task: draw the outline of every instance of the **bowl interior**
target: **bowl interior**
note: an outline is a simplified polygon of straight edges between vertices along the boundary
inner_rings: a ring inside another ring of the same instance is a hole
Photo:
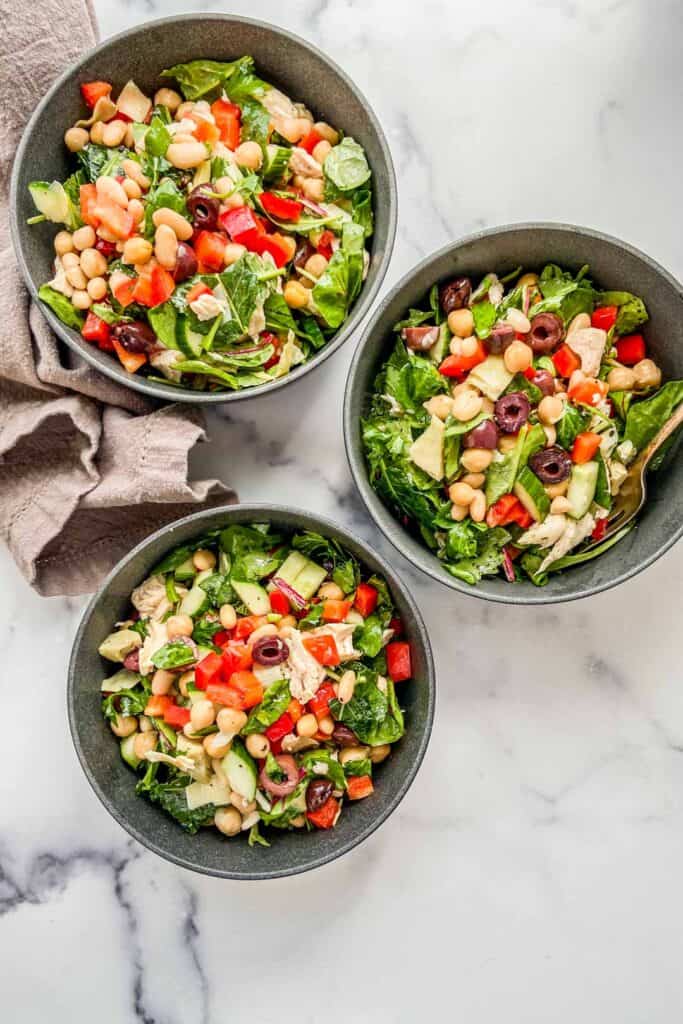
[[[158,75],[165,67],[202,57],[226,61],[241,55],[252,55],[262,76],[296,100],[305,102],[315,116],[343,129],[365,148],[373,173],[375,230],[371,243],[371,261],[364,287],[345,324],[319,354],[278,382],[236,392],[202,393],[147,382],[142,378],[127,374],[111,356],[84,342],[78,333],[66,327],[47,308],[42,311],[58,335],[104,373],[123,384],[163,399],[210,403],[222,402],[260,395],[292,381],[320,363],[348,338],[370,303],[384,275],[392,249],[396,216],[395,180],[390,154],[378,121],[361,94],[341,70],[314,47],[284,31],[259,22],[222,15],[180,16],[140,26],[102,43],[60,78],[37,110],[24,135],[15,163],[12,190],[12,226],[20,267],[35,298],[39,287],[52,278],[53,239],[57,226],[47,223],[29,227],[26,222],[35,212],[28,190],[29,181],[63,179],[71,170],[63,138],[64,130],[84,115],[79,84],[96,78],[113,82],[115,94],[131,77],[149,95],[164,82]]]
[[[76,636],[69,670],[68,701],[71,730],[77,752],[90,783],[108,810],[134,837],[157,853],[181,865],[205,873],[240,879],[256,879],[297,873],[316,867],[345,853],[373,832],[397,805],[409,787],[422,761],[431,729],[434,704],[434,675],[429,644],[419,611],[394,572],[361,543],[327,521],[302,512],[264,506],[235,506],[190,516],[142,543],[115,569],[87,609]],[[334,830],[274,834],[270,848],[248,846],[244,836],[232,841],[207,828],[190,837],[158,807],[135,794],[135,777],[120,757],[118,745],[101,715],[99,686],[112,666],[101,658],[96,650],[115,622],[126,614],[131,592],[166,551],[212,527],[266,520],[290,529],[310,529],[336,538],[363,563],[386,578],[406,630],[413,654],[414,679],[400,687],[399,698],[406,713],[406,732],[388,760],[376,769],[376,789],[371,798],[347,807]]]
[[[649,476],[648,499],[637,527],[612,549],[595,560],[550,577],[547,586],[538,589],[528,581],[512,586],[502,579],[485,579],[474,588],[452,577],[426,547],[398,522],[369,485],[360,434],[360,420],[368,405],[375,376],[394,345],[393,327],[411,306],[420,306],[432,285],[466,273],[476,281],[492,270],[501,276],[521,265],[527,270],[537,270],[550,261],[575,271],[589,263],[592,280],[601,287],[634,292],[645,300],[651,319],[643,330],[649,352],[662,369],[664,380],[683,377],[683,311],[681,286],[650,258],[618,240],[568,225],[524,224],[486,231],[456,243],[430,257],[399,283],[368,323],[353,362],[347,384],[344,415],[347,451],[357,486],[376,523],[409,560],[446,585],[478,598],[515,603],[546,603],[569,600],[603,590],[645,568],[681,536],[682,524],[683,463],[671,456],[659,473]]]

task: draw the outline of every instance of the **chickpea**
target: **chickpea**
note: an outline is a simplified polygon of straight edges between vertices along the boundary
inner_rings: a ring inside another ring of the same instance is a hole
[[[251,813],[256,809],[256,805],[255,801],[249,801],[244,797],[235,791],[232,791],[230,799],[231,805],[237,809],[241,814],[245,816]]]
[[[516,435],[501,435],[499,438],[497,447],[499,452],[504,454],[510,451],[516,447],[517,441]]]
[[[464,468],[472,473],[482,473],[490,466],[493,456],[492,450],[481,448],[465,449],[460,460]]]
[[[195,140],[182,142],[173,141],[168,147],[166,154],[166,159],[175,167],[179,169],[186,170],[192,169],[197,167],[207,159],[207,150],[203,143]]]
[[[509,309],[506,315],[507,322],[513,327],[516,332],[525,334],[530,332],[531,326],[529,319],[521,310],[514,308]]]
[[[296,724],[296,732],[300,737],[311,738],[318,732],[318,723],[315,715],[309,713],[302,716]]]
[[[232,741],[232,736],[229,736],[219,731],[218,733],[213,733],[205,737],[203,741],[203,746],[206,753],[210,758],[220,758],[224,756],[230,748]]]
[[[182,102],[181,96],[176,91],[162,86],[154,95],[154,105],[167,107],[172,114],[178,109]]]
[[[263,153],[260,145],[253,141],[247,141],[239,145],[234,152],[235,160],[238,166],[253,170],[257,170],[261,167],[263,160]]]
[[[461,340],[460,347],[461,352],[464,357],[471,357],[478,351],[479,345],[478,340],[473,336]]]
[[[301,283],[292,280],[287,282],[284,287],[283,294],[285,301],[290,308],[297,309],[305,307],[308,303],[309,299],[307,291]]]
[[[654,387],[660,387],[662,376],[661,371],[652,359],[643,359],[633,367],[633,371],[637,387],[641,388]]]
[[[425,409],[430,415],[435,416],[444,421],[450,414],[452,406],[452,398],[444,394],[432,396],[424,405]]]
[[[213,552],[207,549],[200,549],[194,552],[192,559],[194,567],[200,572],[212,569],[216,566],[216,557]]]
[[[131,178],[125,178],[122,184],[124,190],[129,199],[135,198],[138,199],[142,196],[142,191],[140,186],[136,181]]]
[[[317,162],[322,165],[332,149],[331,145],[328,141],[323,139],[313,148],[312,155]]]
[[[92,304],[92,299],[86,290],[77,289],[72,293],[71,300],[72,303],[76,309],[83,310],[89,309]]]
[[[151,686],[152,694],[158,696],[168,694],[174,684],[175,678],[174,674],[164,669],[157,669],[153,674]]]
[[[127,177],[131,179],[137,183],[144,192],[150,187],[150,180],[145,176],[139,163],[132,159],[127,159],[122,162],[122,167]]]
[[[308,258],[304,266],[304,269],[315,278],[319,278],[326,270],[328,263],[327,259],[323,255],[316,253]]]
[[[107,270],[107,261],[103,254],[94,248],[87,248],[82,251],[80,259],[80,266],[82,270],[87,278],[94,278],[103,276]]]
[[[156,228],[155,235],[154,254],[159,264],[167,270],[172,270],[175,266],[177,258],[178,243],[178,239],[172,228],[165,224],[161,224]]]
[[[73,232],[72,239],[74,248],[79,251],[94,247],[97,239],[94,229],[90,225],[86,225]]]
[[[484,473],[468,473],[461,478],[461,482],[469,484],[475,491],[481,488],[485,482],[486,477]]]
[[[569,483],[569,477],[567,479],[557,483],[545,485],[545,493],[552,499],[558,496],[565,495],[568,489]]]
[[[286,262],[292,261],[296,253],[297,245],[295,238],[289,235],[281,235],[281,243],[284,247],[286,251]]]
[[[484,520],[486,513],[486,499],[483,491],[479,489],[474,491],[474,497],[469,507],[469,515],[474,522],[481,522]]]
[[[350,746],[342,749],[339,754],[339,760],[340,764],[344,765],[349,762],[363,760],[368,756],[369,750],[368,746]]]
[[[202,700],[192,704],[190,711],[190,722],[195,733],[212,725],[215,721],[216,713],[213,704],[210,700]]]
[[[482,405],[482,397],[473,390],[464,391],[454,398],[452,408],[452,416],[462,422],[466,422],[473,418],[481,411]]]
[[[539,279],[537,274],[533,273],[527,273],[521,276],[517,283],[517,287],[532,286],[537,286]]]
[[[331,716],[326,715],[318,721],[318,728],[320,732],[327,736],[331,735],[334,730],[335,724]]]
[[[334,582],[325,582],[320,587],[318,591],[318,596],[323,600],[342,600],[344,597],[344,591]]]
[[[331,126],[325,122],[316,122],[313,127],[318,134],[332,146],[335,146],[339,141],[339,133]]]
[[[136,199],[131,199],[129,202],[128,211],[137,226],[144,218],[144,207],[140,200]]]
[[[155,730],[151,731],[140,732],[135,738],[133,748],[134,753],[136,758],[143,760],[147,752],[154,750],[157,743],[157,734]]]
[[[80,259],[79,254],[72,252],[66,254],[61,258],[62,262],[62,265],[65,271],[80,266]]]
[[[122,256],[122,262],[134,265],[141,265],[149,261],[152,255],[153,247],[150,241],[141,237],[134,237],[127,240],[124,245]]]
[[[298,118],[284,117],[278,121],[278,132],[291,143],[294,144],[301,140],[310,130],[312,124],[307,118]]]
[[[70,268],[66,272],[66,279],[73,288],[83,290],[87,288],[87,279],[79,266]]]
[[[302,187],[302,191],[305,197],[314,202],[321,203],[324,198],[324,181],[320,178],[305,178]]]
[[[172,639],[185,636],[190,637],[193,631],[193,621],[189,615],[182,614],[171,616],[166,622],[167,632],[169,639]]]
[[[103,145],[104,125],[102,122],[98,121],[91,126],[89,134],[91,142],[97,145]]]
[[[552,499],[550,507],[550,512],[553,514],[565,514],[571,511],[572,506],[568,499],[564,496],[558,496]]]
[[[110,723],[111,730],[118,738],[125,738],[133,734],[137,730],[138,726],[137,718],[134,716],[126,716],[118,715]]]
[[[469,510],[467,506],[462,506],[457,504],[453,504],[450,511],[451,520],[452,519],[457,522],[463,521],[469,515]]]
[[[217,715],[216,722],[221,733],[233,735],[239,733],[246,723],[247,719],[247,715],[243,712],[236,709],[226,707],[221,709]]]
[[[242,824],[242,818],[240,812],[232,806],[217,808],[214,819],[214,823],[217,829],[226,836],[235,836],[240,832]]]
[[[448,315],[448,327],[454,335],[460,338],[467,338],[472,335],[474,327],[474,319],[471,310],[467,308],[452,310]]]
[[[391,746],[388,744],[381,744],[370,748],[369,758],[373,764],[381,763],[383,761],[388,757],[391,751]]]
[[[88,131],[81,127],[74,126],[66,131],[64,137],[64,142],[70,152],[77,152],[83,149],[88,143],[90,139],[90,135]]]
[[[238,243],[227,243],[224,254],[224,263],[226,267],[236,263],[247,252],[246,247]]]
[[[561,419],[564,412],[564,404],[561,398],[556,395],[554,396],[547,396],[542,399],[538,407],[538,415],[542,424],[553,425]]]
[[[514,340],[505,351],[503,355],[504,363],[507,370],[513,374],[523,372],[531,366],[533,361],[533,350],[521,340]]]
[[[104,125],[103,134],[103,141],[104,145],[110,148],[117,147],[124,141],[127,129],[127,123],[121,120],[115,119]]]
[[[105,278],[101,276],[90,279],[87,284],[87,293],[94,302],[98,302],[104,299],[107,293],[107,283]]]
[[[71,233],[65,230],[58,232],[54,239],[54,246],[56,254],[60,256],[73,252],[74,247]]]
[[[124,147],[130,150],[134,149],[135,145],[135,136],[133,127],[133,123],[128,123],[124,140]]]
[[[139,730],[142,732],[149,732],[154,730],[154,725],[150,717],[143,715],[139,716],[138,721]]]
[[[634,372],[631,368],[623,366],[618,366],[610,370],[607,379],[609,391],[631,390],[635,387],[636,381],[636,377]]]
[[[261,759],[265,758],[270,750],[270,743],[268,739],[265,735],[257,733],[252,733],[246,739],[246,749],[251,756],[257,759]]]
[[[232,604],[223,604],[219,610],[219,617],[221,624],[225,630],[231,630],[236,624],[237,618],[237,614]]]
[[[475,492],[471,486],[461,481],[458,481],[450,486],[448,492],[449,498],[454,504],[466,507],[469,507],[475,496]]]

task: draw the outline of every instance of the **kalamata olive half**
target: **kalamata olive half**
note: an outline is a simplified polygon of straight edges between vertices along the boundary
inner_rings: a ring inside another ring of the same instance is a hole
[[[563,323],[560,317],[554,313],[538,313],[531,321],[531,329],[527,339],[535,354],[549,354],[556,348],[562,339],[563,331]]]
[[[280,664],[289,658],[289,647],[285,641],[278,636],[265,636],[257,640],[252,649],[252,656],[254,661],[259,664],[266,666],[270,666]]]
[[[294,758],[290,755],[281,755],[274,756],[280,770],[287,776],[284,781],[278,782],[270,778],[267,773],[265,763],[259,775],[259,779],[263,788],[277,798],[288,796],[296,787],[299,781],[299,772]]]
[[[526,395],[521,392],[514,392],[500,397],[495,404],[494,414],[496,422],[501,431],[513,434],[517,433],[528,419],[530,411],[530,403]]]
[[[540,389],[544,396],[551,396],[555,394],[555,385],[554,378],[550,372],[546,370],[540,369],[535,371],[533,376],[529,382]]]
[[[404,328],[401,332],[401,337],[405,341],[408,348],[414,351],[426,351],[434,345],[439,337],[439,328],[436,326],[419,326]]]
[[[320,809],[327,801],[332,794],[334,788],[332,783],[329,779],[320,778],[311,781],[307,787],[306,792],[306,807],[309,812],[314,812]]]
[[[357,746],[359,742],[358,738],[354,731],[348,726],[340,722],[336,722],[331,737],[333,742],[340,747],[346,747]]]
[[[444,313],[448,314],[452,311],[467,306],[471,295],[471,282],[469,278],[465,277],[459,277],[442,286],[439,293],[440,302]]]
[[[483,340],[483,344],[486,350],[489,354],[496,355],[502,354],[512,343],[515,339],[515,332],[513,327],[508,324],[500,324],[493,327],[490,334]]]
[[[193,247],[182,241],[178,243],[176,258],[176,265],[172,272],[173,279],[177,283],[184,281],[197,274],[198,263]]]
[[[491,419],[486,419],[463,436],[463,448],[482,448],[492,450],[496,448],[498,443],[499,432],[495,422]]]
[[[217,227],[220,208],[219,200],[207,193],[212,190],[205,185],[198,185],[190,194],[187,201],[187,206],[192,218],[195,229],[200,230],[212,230]]]
[[[567,479],[571,473],[572,462],[568,453],[555,445],[541,450],[532,455],[529,460],[529,466],[542,483],[547,484],[559,483]]]
[[[111,332],[113,338],[127,351],[133,353],[147,353],[156,347],[158,343],[155,333],[150,326],[143,322],[123,322],[113,325]]]

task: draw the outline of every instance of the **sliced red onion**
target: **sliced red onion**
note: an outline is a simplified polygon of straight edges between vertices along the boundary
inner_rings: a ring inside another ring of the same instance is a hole
[[[329,217],[329,212],[318,204],[304,197],[299,197],[298,201],[307,208],[324,218]]]
[[[134,672],[139,672],[139,649],[135,649],[124,658],[123,665],[125,669]]]
[[[287,597],[290,602],[298,611],[302,611],[306,609],[308,605],[307,601],[292,587],[286,581],[279,577],[275,577],[272,581],[275,587],[283,593]]]
[[[299,771],[293,756],[284,754],[286,755],[276,755],[275,759],[280,769],[287,775],[287,779],[283,782],[278,783],[271,779],[267,773],[265,764],[258,777],[263,788],[274,796],[280,798],[284,797],[293,792],[299,781]]]
[[[507,546],[502,548],[503,560],[503,567],[504,573],[508,582],[515,582],[515,575],[513,563]]]

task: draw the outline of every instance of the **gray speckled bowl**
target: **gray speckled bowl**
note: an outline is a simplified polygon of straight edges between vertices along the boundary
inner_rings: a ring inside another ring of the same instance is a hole
[[[311,360],[276,382],[236,392],[202,393],[147,381],[142,377],[126,373],[114,357],[85,342],[78,333],[64,326],[50,310],[41,305],[42,312],[56,333],[98,370],[125,385],[162,400],[214,404],[266,395],[298,379],[322,363],[350,337],[366,313],[384,277],[391,256],[397,217],[396,183],[392,159],[380,124],[367,101],[344,72],[315,46],[282,29],[257,21],[224,14],[204,14],[173,17],[140,25],[107,40],[89,52],[57,80],[36,109],[22,137],[13,168],[10,205],[12,234],[20,269],[35,300],[39,287],[52,278],[53,240],[56,224],[26,225],[26,219],[36,213],[26,186],[32,180],[63,180],[70,170],[63,140],[64,131],[84,114],[78,84],[97,79],[111,81],[117,90],[131,77],[150,94],[164,82],[157,77],[162,69],[199,57],[227,60],[245,54],[254,56],[258,69],[268,81],[308,105],[312,111],[355,137],[365,148],[373,174],[375,230],[371,243],[371,260],[365,285],[349,316],[332,340]]]
[[[391,567],[352,534],[322,517],[289,508],[255,504],[227,507],[191,515],[152,535],[119,563],[90,602],[77,631],[70,661],[67,696],[70,726],[78,757],[91,785],[106,808],[129,833],[154,852],[186,868],[220,877],[253,880],[296,874],[322,865],[344,854],[368,837],[395,809],[408,790],[422,762],[431,733],[435,698],[435,679],[430,645],[421,615],[407,589]],[[412,648],[414,679],[399,686],[399,698],[406,713],[406,732],[388,760],[376,769],[376,790],[369,799],[348,806],[335,829],[308,833],[284,832],[273,835],[271,848],[249,847],[244,836],[229,840],[213,829],[204,829],[192,837],[156,806],[135,794],[135,775],[121,760],[119,748],[101,714],[100,683],[107,664],[99,655],[97,648],[114,623],[127,613],[131,591],[169,549],[213,527],[266,520],[284,527],[312,530],[335,538],[367,566],[386,578]]]
[[[683,377],[683,288],[668,272],[640,251],[616,239],[584,228],[555,223],[524,223],[491,229],[463,238],[428,257],[400,281],[368,320],[349,372],[344,403],[344,429],[346,448],[355,482],[375,522],[408,560],[444,585],[474,597],[513,604],[546,604],[576,599],[606,590],[646,568],[675,543],[683,531],[683,459],[673,459],[648,481],[648,502],[635,529],[604,555],[588,563],[552,576],[546,586],[538,589],[530,582],[510,584],[500,578],[486,579],[474,587],[452,577],[433,554],[398,522],[369,485],[360,434],[360,419],[366,407],[376,373],[393,346],[393,326],[411,306],[419,306],[433,284],[463,273],[479,280],[488,270],[503,275],[520,265],[531,271],[551,262],[577,270],[585,263],[590,264],[592,279],[602,287],[634,292],[645,300],[651,319],[644,329],[648,349],[663,371],[664,380]]]

